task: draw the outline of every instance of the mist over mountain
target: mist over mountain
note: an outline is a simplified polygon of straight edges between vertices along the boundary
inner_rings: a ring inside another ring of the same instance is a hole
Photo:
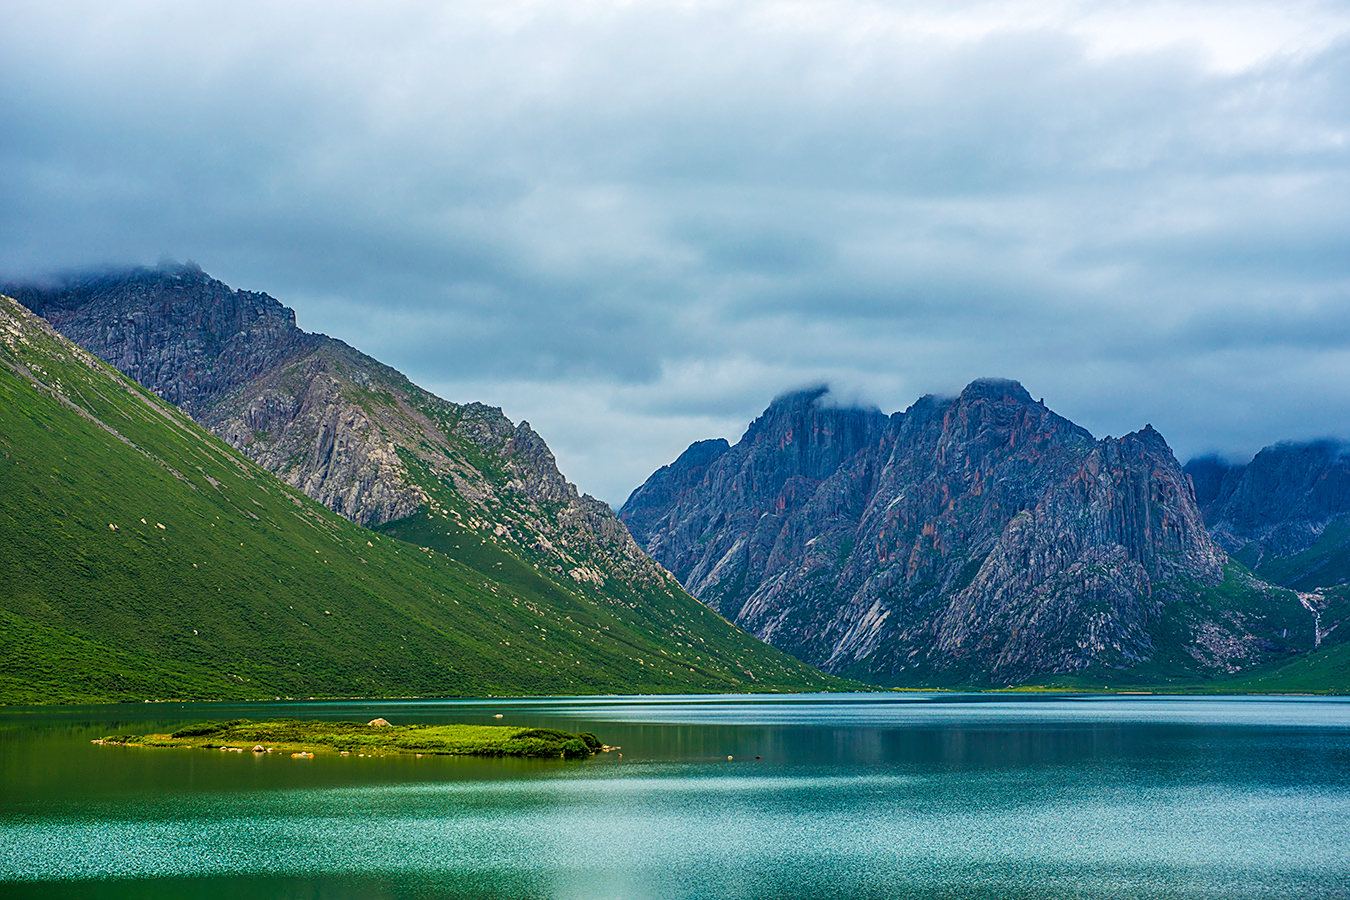
[[[1309,591],[1350,582],[1350,444],[1337,438],[1302,442],[1283,442],[1264,448],[1246,463],[1237,463],[1210,456],[1189,461],[1185,469],[1195,483],[1198,503],[1216,541],[1262,576],[1279,583]]]
[[[458,546],[465,534],[490,537],[571,590],[638,604],[681,586],[745,630],[828,672],[894,684],[1005,684],[1060,679],[1181,683],[1257,670],[1314,648],[1333,619],[1331,598],[1290,592],[1342,582],[1345,448],[1328,442],[1271,447],[1245,466],[1205,457],[1182,467],[1155,428],[1101,439],[1037,401],[1016,381],[981,378],[953,397],[924,396],[903,412],[887,414],[818,385],[780,395],[733,445],[722,438],[697,442],[634,491],[617,516],[606,504],[582,494],[562,476],[548,447],[527,423],[514,424],[493,406],[444,401],[340,340],[299,330],[292,311],[267,294],[232,289],[191,264],[166,263],[152,268],[101,269],[7,288],[67,335],[182,408],[250,458],[350,520],[435,546]]]

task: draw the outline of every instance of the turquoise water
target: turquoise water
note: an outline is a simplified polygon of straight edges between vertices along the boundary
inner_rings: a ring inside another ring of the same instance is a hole
[[[46,896],[560,896],[564,897],[839,896],[1350,896],[1350,702],[1340,699],[903,695],[691,697],[110,707],[4,712],[0,722],[0,894]],[[590,730],[624,750],[586,762],[333,757],[308,760],[184,750],[158,751],[92,746],[89,739],[113,732],[161,730],[207,717],[289,715],[365,720],[379,714],[395,722],[495,722]]]

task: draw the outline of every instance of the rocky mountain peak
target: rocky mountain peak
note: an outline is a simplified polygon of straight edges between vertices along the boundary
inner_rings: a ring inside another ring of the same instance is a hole
[[[1191,479],[1197,502],[1202,512],[1207,514],[1208,508],[1222,492],[1225,478],[1236,469],[1240,469],[1242,465],[1233,463],[1216,454],[1208,454],[1203,456],[1194,458],[1187,462],[1184,467],[1187,476]]]
[[[961,391],[957,398],[959,403],[973,403],[983,401],[1022,404],[1031,404],[1035,402],[1029,393],[1020,382],[1010,379],[987,377],[973,380]]]
[[[925,396],[900,415],[855,411],[857,430],[844,429],[818,393],[778,399],[734,447],[661,470],[631,496],[620,513],[642,545],[673,572],[690,591],[752,633],[830,671],[898,684],[965,680],[999,683],[1089,670],[1124,671],[1166,657],[1194,670],[1254,664],[1284,640],[1258,621],[1229,616],[1206,605],[1224,576],[1225,557],[1206,532],[1189,482],[1162,436],[1151,425],[1120,438],[1100,439],[1037,401],[1016,381],[981,378],[954,397]],[[839,432],[849,434],[846,453],[825,454]],[[1184,647],[1157,644],[1179,629],[1190,635]]]
[[[779,457],[796,459],[792,471],[809,478],[824,478],[834,471],[842,462],[871,440],[885,426],[886,417],[876,408],[835,405],[827,401],[830,393],[828,386],[818,386],[780,395],[753,421],[735,450],[767,460]],[[777,463],[766,463],[761,472],[773,478],[773,472],[780,469]]]
[[[705,466],[714,461],[723,454],[730,449],[730,443],[724,438],[717,438],[694,442],[676,459],[672,466],[677,467],[688,467]]]
[[[576,500],[579,496],[576,488],[564,478],[558,469],[554,455],[545,442],[526,421],[520,421],[503,449],[514,477],[513,487],[535,502],[554,503],[564,503]]]
[[[235,290],[208,275],[194,264],[163,263],[159,266],[72,273],[42,282],[9,285],[4,290],[52,323],[58,330],[177,405],[195,413],[247,381],[314,346],[318,338],[298,330],[294,312],[267,294]]]
[[[1292,513],[1308,516],[1323,516],[1350,512],[1350,455],[1345,444],[1337,440],[1324,439],[1304,442],[1283,442],[1264,448],[1242,469],[1241,477],[1233,481],[1229,495],[1222,499],[1227,517],[1243,527],[1254,527]]]
[[[755,418],[747,429],[745,437],[751,440],[769,439],[786,443],[803,434],[833,435],[838,427],[847,428],[848,424],[873,417],[877,411],[832,403],[829,386],[820,385],[778,395],[759,416]]]
[[[294,312],[267,294],[233,289],[191,265],[168,264],[153,268],[110,270],[19,287],[18,299],[65,334],[174,403],[253,460],[340,514],[363,525],[383,525],[422,514],[446,529],[461,528],[484,533],[474,538],[508,544],[549,577],[560,577],[570,591],[582,584],[618,591],[669,589],[669,576],[642,554],[608,506],[580,494],[558,469],[552,451],[528,423],[513,424],[498,408],[479,403],[451,403],[416,386],[401,374],[336,339],[296,328]]]
[[[988,471],[996,460],[1021,460],[1025,465],[1038,464],[1056,448],[1063,446],[1085,446],[1094,440],[1090,433],[1035,401],[1019,382],[1003,379],[982,379],[971,383],[955,398],[944,400],[925,398],[909,410],[899,425],[905,437],[898,445],[903,453],[915,443],[931,444],[934,457],[941,468],[971,472]]]
[[[654,473],[647,481],[632,492],[623,507],[627,512],[624,521],[633,534],[650,534],[656,529],[655,518],[674,506],[701,482],[710,467],[731,449],[729,442],[723,438],[694,442],[673,462]]]
[[[779,410],[792,409],[798,409],[818,405],[822,399],[829,395],[830,389],[828,384],[822,383],[781,393],[772,399],[767,408],[765,414],[770,415]]]
[[[1170,446],[1161,433],[1150,424],[1145,424],[1145,426],[1137,431],[1128,433],[1120,438],[1120,443],[1138,445],[1142,451],[1161,454],[1167,457],[1169,461],[1175,462]]]

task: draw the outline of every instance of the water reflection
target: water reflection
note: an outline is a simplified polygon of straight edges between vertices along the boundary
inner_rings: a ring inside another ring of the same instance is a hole
[[[870,696],[637,698],[116,707],[7,712],[0,716],[0,866],[0,892],[181,896],[241,895],[314,896],[386,895],[737,896],[846,894],[1083,895],[1344,895],[1350,866],[1350,704],[1336,699],[1115,698],[905,695]],[[166,730],[200,718],[293,715],[340,719],[487,723],[591,729],[624,752],[583,762],[422,758],[323,758],[298,763],[285,757],[97,747],[89,739],[118,731]]]

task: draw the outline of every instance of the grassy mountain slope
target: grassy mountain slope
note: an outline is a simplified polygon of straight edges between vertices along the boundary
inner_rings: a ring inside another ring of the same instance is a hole
[[[625,602],[534,576],[531,566],[470,529],[454,542],[410,544],[394,536],[418,537],[426,516],[391,525],[383,536],[354,525],[281,482],[193,423],[187,416],[65,339],[10,298],[0,298],[0,703],[171,698],[259,698],[279,696],[397,696],[508,693],[652,692],[820,688],[839,684],[740,632],[671,584],[655,583]]]
[[[337,339],[300,330],[294,312],[266,294],[233,289],[192,265],[165,264],[154,268],[112,269],[13,287],[14,296],[67,337],[186,412],[223,441],[289,485],[359,525],[384,528],[460,559],[471,553],[488,574],[520,570],[531,590],[561,602],[630,610],[646,634],[683,629],[684,607],[668,598],[687,596],[673,576],[641,551],[609,505],[582,493],[562,475],[547,444],[526,422],[514,423],[500,409],[476,402],[457,403],[432,395],[395,370]]]
[[[1234,556],[1252,565],[1254,571],[1267,580],[1301,590],[1312,590],[1323,587],[1350,583],[1350,517],[1341,517],[1328,522],[1323,531],[1310,546],[1285,556],[1271,554],[1261,557],[1259,545],[1254,543],[1239,550]]]
[[[1313,651],[1285,662],[1245,673],[1220,687],[1236,691],[1277,692],[1341,693],[1350,692],[1350,587],[1341,586],[1303,595],[1304,600],[1319,611],[1317,616],[1319,647]]]
[[[1342,642],[1324,647],[1282,665],[1247,674],[1231,681],[1215,682],[1214,687],[1225,692],[1290,693],[1344,693],[1350,690],[1350,642]]]

